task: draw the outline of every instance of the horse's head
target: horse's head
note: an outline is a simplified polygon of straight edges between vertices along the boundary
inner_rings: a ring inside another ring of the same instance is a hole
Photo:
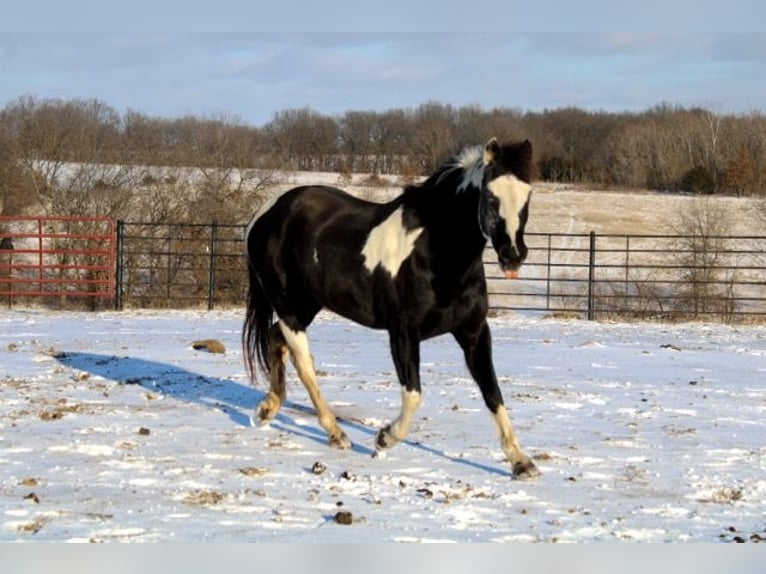
[[[481,185],[478,216],[480,228],[485,237],[490,241],[497,254],[500,266],[506,277],[511,278],[518,276],[518,270],[526,258],[527,250],[524,240],[524,231],[527,220],[531,190],[532,144],[528,141],[500,146],[494,137],[485,146],[483,157],[483,180]]]

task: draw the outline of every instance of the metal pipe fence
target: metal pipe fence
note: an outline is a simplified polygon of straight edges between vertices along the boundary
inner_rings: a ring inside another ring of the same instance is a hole
[[[766,321],[766,238],[758,236],[606,235],[593,232],[585,234],[531,233],[525,236],[530,251],[519,280],[507,280],[500,272],[494,252],[488,247],[484,256],[491,308],[594,319],[613,318],[636,318],[656,320],[700,319],[730,321]],[[247,291],[244,251],[245,226],[213,222],[202,224],[168,224],[118,221],[114,223],[114,239],[105,243],[114,247],[113,272],[98,268],[100,275],[108,278],[115,308],[171,308],[200,307],[209,309],[242,306]],[[12,251],[0,244],[0,287],[16,280],[17,270],[6,263]],[[103,299],[103,288],[97,293]]]
[[[614,317],[666,320],[685,319],[714,319],[728,321],[766,319],[766,238],[757,236],[606,235],[588,234],[528,234],[529,257],[523,268],[523,279],[517,282],[508,282],[497,272],[493,253],[488,250],[485,256],[491,304],[494,308],[548,312],[552,314],[581,316],[591,319]]]
[[[84,302],[89,308],[96,309],[99,301],[113,300],[116,291],[115,274],[115,223],[112,219],[96,217],[52,216],[34,216],[20,217],[0,216],[0,300],[9,308],[15,304],[24,304],[30,300],[41,301],[50,306],[65,307],[71,305],[73,300]]]
[[[125,307],[177,307],[206,306],[210,311],[217,306],[239,305],[243,303],[247,287],[244,256],[244,226],[212,223],[206,224],[165,224],[117,221],[117,253],[118,278],[115,306],[119,310]]]
[[[661,320],[678,319],[763,320],[766,316],[766,238],[756,236],[602,235],[592,232],[588,234],[527,233],[529,255],[520,280],[508,281],[499,271],[494,252],[488,247],[484,257],[491,307],[496,310],[532,311],[596,319],[608,317],[630,317]],[[174,225],[118,222],[118,305],[169,307],[196,305],[208,307],[242,305],[247,290],[244,255],[245,226],[214,223],[201,225],[178,224]]]
[[[753,236],[606,235],[592,233],[586,234],[528,233],[529,257],[523,268],[521,280],[509,281],[499,272],[494,252],[488,247],[484,257],[491,307],[496,310],[530,311],[595,319],[607,317],[630,317],[661,320],[679,319],[762,320],[766,318],[766,238]],[[243,248],[245,226],[216,224],[196,225],[153,225],[142,223],[117,223],[123,234],[118,261],[124,269],[119,275],[119,305],[172,307],[180,305],[233,306],[242,304],[247,289]]]

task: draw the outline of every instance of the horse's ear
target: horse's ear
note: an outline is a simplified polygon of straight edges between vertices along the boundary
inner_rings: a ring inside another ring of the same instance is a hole
[[[524,148],[525,153],[532,154],[532,146],[531,142],[527,139],[526,138],[522,144],[523,150]]]
[[[490,165],[498,155],[500,148],[496,138],[492,137],[486,145],[484,151],[483,157],[485,165]]]
[[[527,139],[519,145],[519,155],[521,159],[527,162],[532,162],[532,146],[531,142]]]

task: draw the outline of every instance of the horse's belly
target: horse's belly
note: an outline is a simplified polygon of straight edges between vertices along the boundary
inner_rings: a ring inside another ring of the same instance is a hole
[[[323,307],[343,317],[365,326],[379,329],[381,326],[375,311],[375,306],[370,287],[365,280],[357,275],[342,273],[324,274],[315,278],[311,287],[312,296]]]

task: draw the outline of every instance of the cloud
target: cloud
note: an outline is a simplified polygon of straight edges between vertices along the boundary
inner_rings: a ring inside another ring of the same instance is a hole
[[[685,105],[714,105],[722,111],[748,111],[759,108],[765,100],[766,34],[559,33],[290,33],[196,33],[0,34],[0,105],[28,92],[43,97],[96,97],[120,110],[133,109],[150,114],[170,117],[188,114],[231,113],[255,124],[264,124],[277,111],[293,107],[309,107],[324,113],[341,114],[345,111],[410,107],[432,100],[459,106],[473,103],[485,107],[515,107],[534,110],[575,105],[592,109],[644,109],[665,101]]]

